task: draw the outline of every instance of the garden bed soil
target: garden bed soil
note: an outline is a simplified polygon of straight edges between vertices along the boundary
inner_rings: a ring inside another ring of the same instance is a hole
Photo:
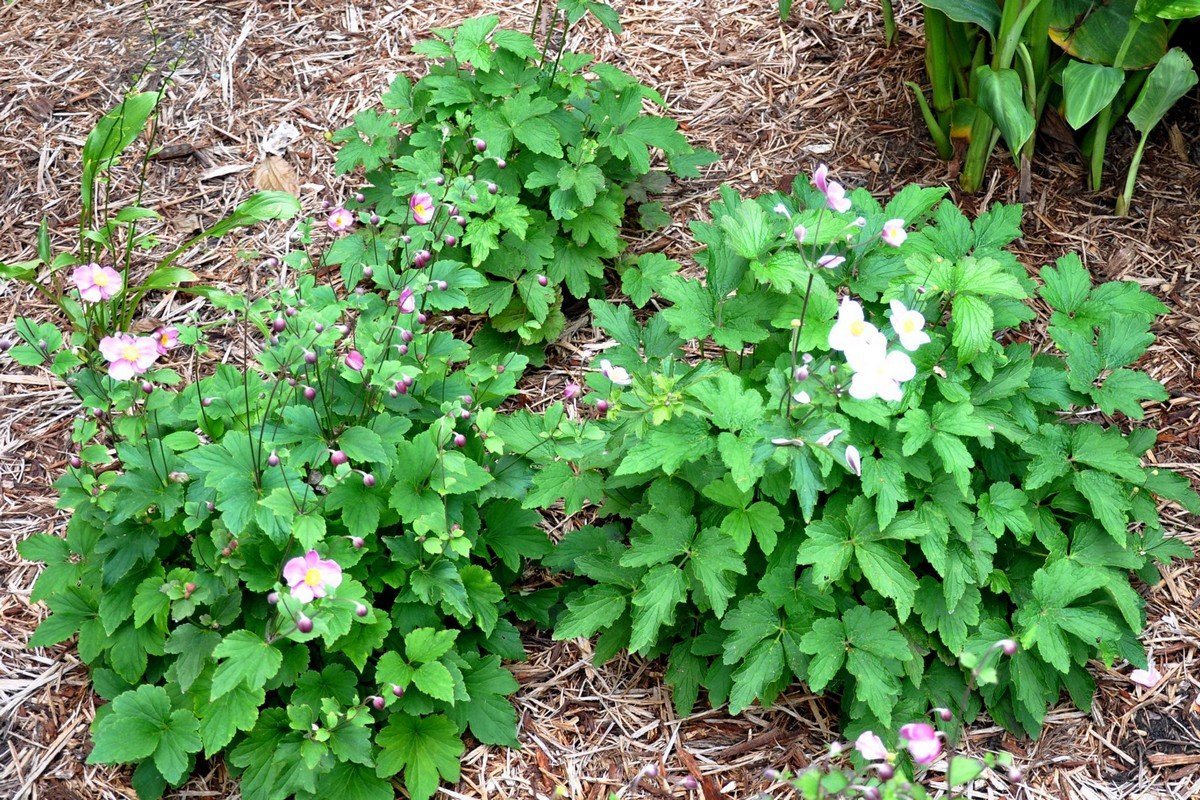
[[[309,210],[348,187],[332,173],[334,150],[324,135],[374,103],[394,71],[420,75],[424,65],[409,49],[432,28],[491,11],[513,26],[528,29],[535,0],[268,3],[249,0],[119,2],[18,0],[0,4],[0,256],[9,261],[32,257],[38,221],[47,216],[57,245],[68,246],[77,206],[80,146],[97,117],[113,105],[158,44],[155,65],[183,58],[160,119],[159,138],[173,157],[150,162],[146,203],[164,215],[160,238],[175,242],[248,196],[263,137],[285,120],[301,131],[286,153]],[[617,37],[588,22],[570,35],[570,45],[625,69],[660,91],[692,142],[722,154],[704,178],[672,187],[668,205],[676,223],[635,241],[635,251],[660,250],[694,268],[686,221],[703,212],[721,182],[755,194],[780,186],[824,160],[842,182],[885,196],[904,183],[947,184],[954,170],[936,158],[903,80],[923,80],[919,16],[913,3],[900,12],[898,43],[885,49],[875,4],[855,2],[833,15],[821,0],[796,3],[791,23],[779,24],[773,0],[628,0],[619,3],[625,31]],[[657,663],[626,657],[596,668],[587,642],[555,642],[531,634],[528,661],[516,666],[522,750],[469,746],[461,785],[443,792],[453,798],[542,798],[563,784],[573,798],[686,796],[680,778],[694,774],[710,798],[748,798],[765,789],[763,768],[797,769],[836,736],[836,704],[795,689],[769,709],[752,709],[735,719],[717,710],[676,718]],[[1200,363],[1200,169],[1189,156],[1200,151],[1200,108],[1193,93],[1151,138],[1129,219],[1111,217],[1119,171],[1109,170],[1105,192],[1087,193],[1078,152],[1055,128],[1041,133],[1019,255],[1031,269],[1074,250],[1099,279],[1136,280],[1171,306],[1144,365],[1170,391],[1170,401],[1148,409],[1146,423],[1162,431],[1156,461],[1200,481],[1200,401],[1195,366]],[[74,403],[53,381],[3,360],[0,368],[0,797],[64,800],[132,797],[127,769],[84,765],[96,699],[71,647],[29,652],[24,645],[45,610],[27,599],[38,568],[17,556],[16,544],[33,532],[61,530],[64,519],[48,486],[63,470]],[[1038,742],[1021,741],[984,722],[970,729],[967,750],[1008,749],[1029,772],[1019,793],[998,777],[977,783],[972,797],[1113,798],[1192,798],[1200,793],[1200,566],[1174,565],[1159,585],[1143,588],[1149,604],[1145,640],[1165,678],[1152,692],[1130,683],[1127,665],[1094,665],[1099,690],[1090,714],[1064,706],[1053,711]],[[208,281],[254,294],[278,277],[243,252],[277,253],[286,246],[286,225],[275,223],[200,249],[183,263]],[[601,342],[582,314],[527,384],[529,402],[536,407],[555,397]],[[979,196],[957,198],[968,213],[1017,198],[1017,172],[998,155]],[[218,799],[236,795],[223,766],[205,763],[177,797]],[[0,288],[0,331],[9,331],[16,315],[49,316],[31,293]],[[177,321],[202,303],[181,295],[161,298],[148,314]],[[1196,520],[1171,507],[1163,517],[1171,532],[1196,546],[1200,541]],[[1110,147],[1111,165],[1126,164],[1134,141],[1123,126]],[[119,171],[113,197],[128,201],[136,191],[132,169]],[[659,764],[661,778],[632,787],[629,779],[650,762]],[[557,531],[577,521],[557,519]]]

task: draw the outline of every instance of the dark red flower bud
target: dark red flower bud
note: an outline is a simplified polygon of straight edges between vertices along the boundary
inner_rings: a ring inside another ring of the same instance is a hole
[[[602,399],[597,402],[597,409],[601,412],[607,412],[610,407],[609,401]]]

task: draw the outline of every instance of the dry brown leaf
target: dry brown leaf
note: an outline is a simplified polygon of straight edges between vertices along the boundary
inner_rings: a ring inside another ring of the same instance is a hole
[[[300,185],[299,179],[293,167],[284,159],[275,155],[268,155],[255,169],[251,178],[252,184],[261,190],[274,191],[283,191],[295,195],[299,195]]]

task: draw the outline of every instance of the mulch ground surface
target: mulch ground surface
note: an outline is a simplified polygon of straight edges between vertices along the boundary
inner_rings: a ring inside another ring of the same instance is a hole
[[[181,60],[160,117],[159,139],[174,157],[151,162],[144,202],[164,215],[159,237],[175,243],[248,196],[264,138],[285,121],[301,132],[285,153],[309,211],[344,194],[325,135],[374,103],[396,71],[419,77],[424,65],[409,50],[428,30],[492,11],[513,27],[528,29],[535,0],[427,0],[423,2],[175,0],[113,2],[10,0],[0,3],[0,259],[31,258],[40,218],[48,217],[57,246],[69,247],[76,218],[80,147],[92,125],[145,67]],[[634,243],[691,263],[686,220],[702,214],[722,182],[754,194],[777,187],[824,160],[841,181],[886,195],[904,182],[953,185],[953,168],[936,158],[903,80],[922,81],[921,25],[916,3],[901,11],[898,44],[886,49],[876,5],[853,2],[835,15],[819,0],[797,0],[791,23],[780,25],[773,0],[626,0],[618,2],[625,31],[617,37],[588,22],[570,34],[569,44],[629,71],[659,91],[691,140],[723,156],[704,178],[673,186],[668,203],[675,224]],[[531,634],[529,661],[516,665],[522,750],[469,746],[461,785],[443,792],[453,798],[544,798],[562,784],[573,798],[687,796],[678,781],[688,773],[699,776],[710,798],[750,798],[769,788],[760,777],[764,768],[800,768],[836,736],[836,704],[796,689],[774,706],[732,717],[720,710],[676,718],[657,663],[628,658],[594,667],[587,642],[557,643]],[[1172,307],[1144,364],[1170,391],[1170,401],[1148,409],[1147,423],[1162,431],[1156,461],[1200,480],[1200,395],[1195,377],[1200,354],[1200,168],[1190,158],[1200,140],[1200,108],[1193,94],[1151,138],[1130,218],[1111,217],[1116,185],[1134,142],[1124,125],[1114,136],[1106,191],[1088,193],[1078,152],[1063,136],[1042,131],[1029,198],[1018,198],[1018,174],[1003,156],[994,158],[982,193],[957,199],[972,214],[994,201],[1026,200],[1025,234],[1017,250],[1031,270],[1074,250],[1099,279],[1136,280]],[[28,602],[37,567],[20,559],[15,545],[30,534],[63,527],[48,484],[64,470],[73,402],[51,379],[0,361],[0,798],[55,800],[132,797],[128,770],[86,765],[87,731],[96,703],[77,655],[68,647],[32,652],[24,645],[45,610]],[[1099,690],[1090,714],[1065,706],[1053,711],[1038,742],[1018,740],[984,722],[971,729],[967,749],[1009,749],[1028,770],[1028,783],[1015,789],[998,777],[977,783],[972,797],[1191,798],[1200,794],[1200,569],[1188,563],[1173,567],[1158,586],[1142,587],[1149,604],[1145,640],[1165,678],[1155,690],[1139,689],[1128,680],[1129,665],[1094,665]],[[274,278],[258,256],[285,250],[287,227],[279,223],[202,247],[183,262],[210,282],[254,294]],[[534,404],[557,391],[600,337],[581,315],[528,388]],[[204,763],[177,798],[236,798],[236,787],[219,763]],[[51,318],[31,293],[0,287],[0,334],[21,314]],[[173,295],[148,308],[147,316],[169,321],[197,311],[198,302]],[[1164,516],[1172,534],[1200,544],[1196,520],[1170,508]],[[131,200],[137,188],[133,170],[122,170],[111,189],[114,200]],[[660,765],[660,778],[633,786],[630,780],[648,762]]]

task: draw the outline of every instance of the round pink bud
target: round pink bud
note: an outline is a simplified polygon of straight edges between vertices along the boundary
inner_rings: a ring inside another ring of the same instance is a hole
[[[78,469],[82,466],[82,462],[80,458],[76,455],[71,455],[69,458],[70,467]]]
[[[448,288],[448,282],[443,280],[439,280],[436,284],[437,289],[440,291],[446,291]]]
[[[487,189],[488,193],[493,195],[497,193],[498,189],[497,185],[493,183],[487,183]]]
[[[1007,773],[1007,776],[1010,781],[1014,783],[1018,783],[1022,782],[1024,778],[1024,774],[1022,769],[1014,766],[1009,769]]]
[[[359,536],[351,536],[350,539],[352,546],[356,549],[361,549],[364,547],[365,543],[363,538]]]
[[[143,393],[147,394],[151,394],[153,392],[154,386],[151,382],[147,381],[143,381],[140,387]]]
[[[505,159],[501,158],[496,159],[496,164],[498,168],[503,170],[507,167],[507,163]]]
[[[409,375],[404,375],[402,378],[404,385],[411,388],[414,382],[414,378]]]
[[[881,796],[879,790],[875,787],[867,787],[863,792],[862,796],[868,800],[880,800]]]
[[[443,175],[438,175],[433,179],[434,183],[438,186],[443,186],[445,183],[445,179]]]
[[[545,287],[548,285],[548,280],[547,276],[543,275],[538,275],[537,281],[540,286]]]
[[[641,772],[642,775],[653,778],[658,776],[659,773],[657,765],[653,764],[647,764]]]
[[[763,770],[763,778],[768,781],[776,781],[781,776],[777,770],[770,768]]]
[[[356,615],[361,618],[367,616],[369,610],[367,606],[361,603],[356,603],[355,610]]]
[[[378,225],[380,222],[380,218],[377,213],[372,213],[370,217],[370,221],[372,225]]]
[[[302,633],[310,633],[313,629],[313,621],[305,615],[301,615],[297,621],[297,629]]]
[[[597,402],[597,408],[601,413],[609,411],[610,406],[609,401],[602,399]]]
[[[325,326],[319,322],[314,324],[314,329],[316,333],[320,334],[325,330]]]
[[[449,212],[451,216],[459,216],[460,212],[459,208],[455,205],[451,205],[449,208]]]
[[[275,257],[270,257],[266,259],[266,265],[270,268],[276,268],[279,264],[279,260]]]
[[[447,246],[454,247],[457,243],[457,237],[451,234],[447,234],[444,238],[445,243]]]
[[[1018,646],[1014,640],[1010,639],[1005,639],[998,642],[998,644],[1005,655],[1012,656],[1017,652]]]
[[[941,721],[948,722],[953,719],[953,714],[948,708],[940,707],[933,709],[933,711]]]
[[[280,341],[278,335],[272,334],[269,339],[271,345],[278,345]]]
[[[272,605],[276,605],[280,601],[280,597],[279,592],[273,591],[267,594],[267,602]]]
[[[286,320],[282,317],[277,317],[272,321],[271,330],[277,333],[284,331],[286,327]]]
[[[335,466],[339,466],[348,462],[348,458],[344,451],[340,450],[332,450],[330,456],[331,463]]]
[[[369,266],[365,266],[363,270],[363,276],[368,279],[373,278],[373,268]]]
[[[682,788],[688,791],[695,791],[699,786],[698,781],[693,776],[689,775],[683,778],[680,783]]]
[[[295,317],[298,312],[296,308],[290,306],[285,309],[285,313],[287,317]]]
[[[304,360],[307,364],[311,365],[317,363],[317,354],[311,351],[307,351],[304,355]]]
[[[280,462],[278,455],[273,451],[269,456],[267,462],[270,467],[277,467]]]
[[[794,370],[793,377],[796,382],[802,382],[808,379],[810,373],[807,367],[798,367]]]
[[[474,193],[473,193],[471,194],[470,194],[468,199],[469,199],[471,203],[477,203],[478,201],[478,195]]]
[[[368,488],[374,487],[376,484],[376,479],[373,475],[369,473],[365,473],[362,479],[363,485]]]
[[[204,397],[201,402],[202,407],[206,408],[211,406],[213,402],[213,397]]]
[[[890,780],[894,775],[894,769],[890,764],[883,762],[877,765],[877,774],[881,780]]]
[[[385,706],[385,699],[381,696],[374,696],[371,700],[373,707],[377,710],[382,710]]]
[[[506,370],[505,364],[500,364],[496,366],[496,372],[499,374],[503,374]]]
[[[486,150],[486,141],[478,138],[474,140],[477,151],[482,152]]]
[[[429,320],[426,314],[420,311],[417,315],[416,319],[419,324],[424,324]]]
[[[303,395],[306,400],[311,401],[315,399],[316,395],[316,390],[310,386],[306,386],[303,391]]]
[[[331,203],[328,199],[324,199],[321,203],[321,207],[324,211],[331,207]]]
[[[462,215],[455,215],[453,218],[456,224],[461,227],[465,227],[466,223],[466,218]]]
[[[462,448],[466,443],[466,438],[464,434],[460,433],[456,433],[453,439],[455,446]]]
[[[365,194],[359,192],[354,195],[355,202],[361,203],[365,201]]]

